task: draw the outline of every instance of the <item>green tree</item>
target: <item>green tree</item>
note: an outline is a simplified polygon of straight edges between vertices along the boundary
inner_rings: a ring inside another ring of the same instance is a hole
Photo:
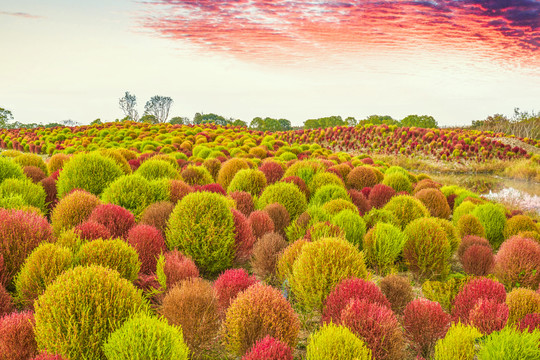
[[[238,119],[234,121],[232,125],[236,126],[247,127],[247,123],[246,122],[239,119]]]
[[[102,122],[99,118],[94,120],[89,124],[92,125],[98,125],[102,124]]]
[[[403,127],[409,127],[432,128],[438,128],[437,122],[432,116],[424,115],[418,116],[420,115],[410,115],[401,120],[400,125]]]
[[[178,116],[171,118],[169,121],[170,124],[177,125],[189,124],[189,119],[185,117],[181,117]]]
[[[157,124],[158,123],[158,119],[153,115],[149,114],[146,114],[142,117],[141,117],[139,121],[145,123]]]
[[[0,128],[9,128],[9,122],[13,120],[13,116],[10,110],[4,109],[5,108],[0,108]]]

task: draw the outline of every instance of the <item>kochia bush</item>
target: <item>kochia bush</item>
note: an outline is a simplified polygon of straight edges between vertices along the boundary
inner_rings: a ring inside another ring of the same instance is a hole
[[[307,203],[304,194],[300,191],[298,187],[293,184],[284,182],[277,182],[277,183],[267,186],[262,193],[258,200],[257,205],[257,209],[264,209],[268,204],[279,203],[286,208],[290,216],[291,220],[295,220],[299,215],[307,209]]]
[[[142,213],[144,209],[154,201],[154,196],[152,187],[149,181],[138,175],[132,174],[134,175],[125,175],[120,177],[110,184],[103,192],[101,198],[106,203],[111,203],[122,207],[128,210],[136,216]]]
[[[506,226],[504,230],[504,238],[507,239],[512,236],[517,235],[521,232],[530,231],[534,231],[539,232],[540,230],[536,224],[532,220],[530,217],[523,215],[516,215],[511,218],[507,221]]]
[[[0,156],[0,184],[6,179],[24,179],[25,177],[22,167],[15,163],[14,161],[3,156]]]
[[[293,352],[292,348],[285,343],[278,340],[270,336],[268,336],[263,339],[257,342],[249,352],[242,357],[242,360],[293,360]]]
[[[128,280],[121,278],[118,272],[98,266],[85,267],[79,266],[65,272],[56,279],[35,302],[35,315],[36,323],[35,328],[36,340],[40,349],[46,349],[50,352],[60,354],[72,360],[100,360],[104,358],[102,347],[108,336],[117,329],[127,320],[137,313],[148,311],[148,305],[141,294]]]
[[[483,226],[486,232],[486,237],[495,248],[498,248],[504,239],[503,233],[506,223],[506,216],[501,204],[486,203],[477,206],[472,212],[479,220]]]
[[[141,265],[141,272],[146,274],[155,273],[156,269],[157,259],[161,253],[165,252],[166,248],[164,239],[161,232],[156,228],[149,225],[140,224],[131,228],[127,235],[127,241],[137,252]]]
[[[434,360],[453,360],[458,359],[469,360],[473,360],[476,352],[475,347],[476,340],[483,335],[475,327],[461,324],[462,323],[454,323],[449,329],[444,338],[437,341],[435,348]]]
[[[531,333],[523,333],[511,326],[508,326],[499,332],[494,332],[485,339],[477,355],[479,360],[506,359],[532,360],[540,358],[540,348],[538,344],[540,340],[540,331],[535,331]]]
[[[45,214],[46,210],[45,201],[47,196],[43,187],[39,184],[35,184],[28,177],[23,179],[5,179],[0,185],[0,198],[7,198],[13,196],[20,196],[26,205],[35,207]]]
[[[214,288],[216,292],[217,300],[220,311],[224,313],[232,302],[240,292],[244,291],[252,285],[258,282],[255,276],[250,276],[245,269],[229,269],[224,272],[218,277],[214,283]]]
[[[385,274],[392,269],[394,264],[401,253],[406,241],[406,237],[400,229],[391,224],[383,223],[377,223],[365,236],[363,242],[364,251],[367,263],[371,265],[379,274]]]
[[[372,359],[371,350],[367,347],[365,342],[359,338],[346,327],[333,324],[327,324],[315,332],[310,335],[307,347],[306,360],[348,360],[352,359],[359,360],[368,360]]]
[[[496,256],[494,272],[498,279],[509,288],[516,286],[530,287],[534,289],[538,288],[540,281],[540,243],[530,239],[514,236],[504,242],[501,246]]]
[[[383,208],[383,210],[387,210],[391,212],[396,217],[399,227],[403,230],[410,223],[414,220],[420,218],[425,217],[429,217],[430,214],[426,207],[417,199],[411,196],[405,195],[400,195],[398,196],[394,196]]]
[[[346,181],[348,187],[357,190],[361,190],[366,187],[373,187],[379,182],[375,173],[370,167],[362,166],[358,166],[351,170],[347,176]]]
[[[29,311],[19,313],[15,312],[0,318],[0,359],[5,360],[14,360],[29,359],[37,354],[37,345],[34,336],[33,326],[35,322],[33,313]]]
[[[280,341],[282,341],[292,347],[296,345],[300,327],[300,323],[290,304],[277,289],[261,283],[257,283],[240,293],[230,305],[227,311],[223,326],[226,346],[230,351],[238,355],[242,355],[258,341],[269,335]]]
[[[227,192],[242,191],[248,192],[253,196],[259,196],[260,194],[267,185],[267,181],[264,173],[258,170],[250,169],[242,169],[236,173],[234,177],[231,181],[227,189]]]
[[[108,186],[112,182],[117,178],[123,175],[121,168],[111,158],[95,153],[82,153],[74,156],[65,164],[60,174],[57,182],[58,196],[60,199],[70,192],[74,189],[83,189],[95,195],[100,195]]]
[[[450,218],[451,211],[446,198],[440,190],[432,188],[428,188],[422,190],[415,194],[415,197],[421,201],[427,207],[430,212],[431,216],[446,219]]]
[[[110,232],[112,237],[125,237],[130,229],[135,225],[135,218],[132,213],[119,205],[111,204],[99,204],[92,212],[88,220],[97,222],[107,227]]]
[[[189,350],[183,339],[182,330],[181,328],[169,325],[166,320],[144,314],[140,314],[127,321],[118,329],[110,335],[103,347],[103,352],[108,360],[136,360],[151,359],[174,360],[189,360]]]
[[[345,238],[351,243],[361,248],[362,246],[362,240],[366,233],[366,225],[364,220],[355,212],[347,209],[340,212],[332,218],[331,223],[337,226],[343,230],[345,234]]]
[[[293,265],[291,283],[292,291],[303,308],[308,309],[321,309],[327,296],[337,284],[343,280],[351,277],[368,278],[368,273],[364,261],[363,255],[356,247],[345,240],[338,238],[325,238],[312,243],[305,244]]]
[[[202,272],[212,274],[218,273],[230,267],[235,256],[235,229],[233,216],[226,198],[218,194],[206,192],[189,193],[178,203],[170,216],[166,239],[169,249],[178,249],[193,259]]]
[[[487,278],[478,278],[472,280],[467,284],[463,288],[455,297],[452,310],[452,315],[455,322],[460,321],[464,323],[469,323],[469,315],[472,310],[480,300],[493,300],[499,303],[504,303],[506,299],[506,292],[504,287],[502,284]]]

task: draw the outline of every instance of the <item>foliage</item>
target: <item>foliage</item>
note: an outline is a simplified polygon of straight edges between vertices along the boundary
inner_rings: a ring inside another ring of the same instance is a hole
[[[486,232],[486,236],[494,248],[498,248],[504,240],[503,230],[505,229],[506,219],[505,212],[500,204],[486,203],[477,206],[472,212],[479,220],[483,226]]]
[[[105,189],[101,197],[104,203],[111,203],[125,208],[136,216],[140,215],[144,209],[150,205],[153,201],[153,192],[149,181],[138,175],[135,174],[131,175],[125,175],[118,178]]]
[[[279,203],[285,207],[290,216],[291,220],[295,220],[299,215],[307,209],[306,199],[303,193],[293,184],[284,182],[277,182],[277,183],[267,186],[262,193],[257,202],[257,208],[264,209],[268,204]]]
[[[396,313],[401,314],[408,303],[414,299],[413,289],[411,284],[408,278],[394,274],[390,274],[385,277],[380,281],[379,285],[382,292],[390,303],[392,310]]]
[[[189,350],[183,340],[182,332],[181,328],[169,325],[166,320],[154,317],[144,314],[140,314],[125,322],[121,327],[111,334],[106,342],[103,346],[103,352],[108,360],[135,360],[152,359],[175,360],[185,360],[189,359]]]
[[[503,359],[514,360],[532,360],[540,358],[540,348],[538,344],[540,340],[540,331],[535,331],[531,333],[522,333],[513,327],[508,327],[498,332],[493,333],[484,340],[477,355],[479,360]]]
[[[293,352],[291,348],[286,344],[270,336],[268,336],[263,339],[257,342],[249,352],[242,357],[242,360],[293,360]]]
[[[509,313],[508,318],[508,324],[513,325],[517,323],[527,315],[534,313],[540,313],[540,294],[530,289],[522,288],[518,288],[511,291],[507,296],[506,303],[508,306]]]
[[[362,240],[366,232],[366,225],[363,219],[355,212],[351,210],[347,209],[341,211],[336,215],[332,217],[331,223],[338,226],[345,232],[345,238],[351,243],[361,248],[362,246]]]
[[[93,221],[102,224],[109,230],[112,237],[125,237],[130,229],[135,225],[135,218],[133,214],[121,206],[113,204],[100,204],[93,210],[88,219],[88,221]]]
[[[155,273],[156,270],[157,260],[160,254],[166,250],[165,241],[160,230],[149,225],[140,224],[131,228],[126,237],[128,244],[132,246],[136,251],[141,264],[141,272],[146,274]]]
[[[503,284],[509,288],[522,286],[537,289],[540,283],[540,243],[531,239],[514,236],[507,240],[501,245],[496,258],[494,272],[497,277]]]
[[[24,179],[25,176],[21,167],[12,160],[3,156],[0,156],[0,184],[7,179]]]
[[[16,196],[20,196],[26,205],[34,207],[45,213],[46,209],[45,202],[46,198],[46,194],[44,189],[41,185],[33,183],[30,179],[26,178],[22,179],[5,179],[0,185],[0,197],[5,198]]]
[[[352,189],[361,190],[366,187],[373,187],[379,182],[375,173],[370,167],[364,166],[358,166],[351,170],[348,175],[346,179],[347,186]]]
[[[393,266],[400,255],[407,240],[405,234],[393,225],[385,223],[377,223],[365,236],[363,242],[364,253],[367,263],[379,273],[383,275],[392,270]]]
[[[230,266],[235,256],[235,245],[234,220],[226,198],[218,194],[206,192],[189,193],[177,204],[170,217],[166,237],[166,241],[169,249],[178,249],[193,259],[202,272],[213,274],[221,272]]]
[[[326,324],[321,328],[310,336],[307,347],[306,360],[325,360],[329,359],[338,360],[347,360],[351,359],[364,360],[368,360],[372,359],[371,350],[366,346],[365,342],[357,337],[347,327],[331,324]]]
[[[229,306],[239,293],[245,290],[258,281],[255,276],[250,276],[245,269],[229,269],[224,272],[218,277],[214,283],[214,288],[216,292],[217,301],[221,312],[225,313]]]
[[[506,299],[506,292],[502,284],[488,278],[476,278],[467,283],[455,297],[452,310],[452,316],[455,321],[460,321],[464,323],[469,323],[469,314],[480,300],[493,300],[499,303],[504,303]]]
[[[159,160],[149,159],[151,160],[144,161],[136,171],[135,174],[139,175],[149,180],[153,180],[166,178],[171,179],[178,179],[178,172],[174,166],[170,162],[163,160]]]
[[[293,347],[295,347],[300,328],[300,323],[290,304],[276,288],[260,283],[256,283],[238,295],[228,308],[223,325],[226,348],[237,355],[242,355],[258,341],[269,335]]]
[[[420,218],[429,216],[429,212],[427,208],[417,199],[413,197],[406,195],[401,195],[397,196],[394,196],[382,209],[389,211],[396,217],[397,221],[397,225],[403,230],[410,223],[414,220]]]
[[[475,343],[477,339],[482,337],[482,334],[474,327],[469,325],[465,325],[461,323],[454,323],[449,329],[444,338],[437,341],[435,348],[434,360],[474,360],[476,351],[475,348]]]
[[[244,191],[249,193],[253,196],[259,196],[263,190],[266,186],[267,182],[265,175],[262,171],[251,169],[242,169],[237,172],[231,182],[227,190],[229,192],[240,191]]]
[[[368,273],[364,261],[363,254],[356,249],[353,245],[342,239],[338,238],[325,238],[303,246],[301,251],[293,265],[291,283],[293,293],[302,307],[309,310],[316,309],[321,309],[327,296],[339,282],[350,277],[368,278]]]
[[[83,189],[95,195],[100,195],[114,180],[123,175],[123,173],[119,166],[111,158],[95,153],[82,153],[74,156],[65,164],[58,178],[57,184],[58,196],[60,199],[69,193],[74,189]]]
[[[37,354],[37,345],[34,336],[33,326],[35,322],[33,313],[29,311],[19,313],[15,312],[0,318],[0,359],[5,360],[14,360],[29,359]]]
[[[253,272],[261,279],[273,278],[276,272],[276,265],[280,254],[288,245],[287,241],[280,235],[273,232],[269,232],[262,236],[255,244],[253,248],[253,253],[250,262]]]
[[[63,273],[50,285],[35,303],[35,314],[36,324],[34,330],[39,348],[58,353],[72,360],[93,359],[103,359],[102,345],[110,334],[120,327],[124,322],[137,313],[147,311],[148,306],[141,293],[128,280],[121,278],[118,272],[98,266],[78,266]]]
[[[491,299],[480,299],[469,313],[469,322],[484,335],[488,335],[495,331],[500,331],[506,326],[509,314],[509,309],[507,304],[498,302],[498,301]]]

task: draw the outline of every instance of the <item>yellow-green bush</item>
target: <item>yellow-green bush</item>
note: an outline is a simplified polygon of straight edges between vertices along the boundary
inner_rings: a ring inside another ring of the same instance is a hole
[[[100,202],[96,196],[85,191],[77,190],[62,198],[55,207],[51,215],[51,223],[55,234],[59,234],[67,230],[69,230],[87,220],[94,208],[98,206]]]
[[[350,196],[347,191],[344,187],[338,185],[334,185],[330,184],[331,185],[324,185],[319,188],[312,196],[310,200],[310,205],[317,206],[321,206],[333,200],[342,199],[351,202]]]
[[[48,173],[51,174],[63,168],[64,164],[70,159],[70,156],[66,154],[61,153],[57,153],[50,157],[50,158],[47,163]]]
[[[122,277],[134,282],[137,278],[141,265],[137,251],[130,245],[122,239],[97,239],[86,243],[82,245],[77,255],[77,260],[79,265],[100,265],[118,271]]]
[[[10,178],[4,180],[0,185],[0,198],[8,198],[16,196],[20,196],[26,205],[34,207],[38,209],[44,214],[46,211],[46,193],[44,189],[40,184],[35,184],[29,178],[18,179]]]
[[[45,291],[46,287],[50,284],[62,273],[73,265],[73,254],[69,249],[49,243],[44,243],[37,247],[26,259],[22,267],[15,280],[16,297],[23,307],[27,308],[31,308],[35,300]]]
[[[503,205],[491,203],[485,203],[477,206],[471,213],[476,216],[484,227],[486,233],[486,237],[490,242],[494,248],[498,248],[504,240],[504,236],[503,232],[506,225],[506,217]]]
[[[152,158],[142,163],[135,173],[149,180],[153,180],[165,178],[172,179],[177,179],[179,176],[177,169],[170,162],[163,160],[154,159]]]
[[[325,325],[320,329],[310,335],[307,347],[306,360],[371,360],[372,356],[371,351],[364,342],[351,332],[348,328],[330,323]]]
[[[257,209],[264,209],[268,204],[279,203],[286,208],[290,216],[291,221],[295,220],[297,217],[307,209],[307,204],[305,196],[299,189],[297,186],[291,183],[278,182],[266,187],[257,201]]]
[[[341,198],[337,199],[331,200],[325,203],[322,207],[324,209],[330,214],[332,215],[336,215],[342,211],[347,210],[349,210],[358,214],[358,208],[351,202]]]
[[[402,230],[410,223],[414,220],[419,218],[431,216],[428,210],[418,199],[408,195],[393,196],[390,201],[382,209],[392,212],[396,218],[399,226]]]
[[[83,189],[95,195],[100,195],[107,187],[111,183],[116,179],[124,174],[115,161],[110,158],[101,155],[97,153],[81,153],[72,157],[64,166],[58,178],[57,184],[58,198],[61,199],[73,189]]]
[[[482,342],[477,356],[479,360],[492,360],[496,359],[513,360],[536,360],[540,358],[540,348],[538,345],[540,341],[540,330],[536,330],[532,332],[522,332],[511,326],[507,326],[502,330],[491,334]]]
[[[142,291],[137,289],[128,280],[121,278],[117,271],[104,268],[100,266],[92,266],[88,267],[78,266],[63,273],[48,287],[35,303],[35,326],[34,330],[39,350],[46,350],[50,353],[56,353],[72,360],[101,360],[105,358],[102,347],[108,336],[116,330],[127,320],[137,313],[148,311],[148,305],[142,295]]]
[[[394,189],[397,193],[404,191],[408,193],[412,193],[412,185],[407,175],[404,175],[398,172],[390,174],[386,173],[384,178],[382,184],[389,186]]]
[[[202,272],[209,274],[218,273],[230,267],[235,255],[235,229],[233,216],[229,208],[230,204],[224,196],[215,193],[205,192],[198,192],[188,194],[178,202],[170,216],[166,233],[166,239],[169,249],[177,249],[192,258]]]
[[[343,180],[336,175],[332,173],[328,172],[319,172],[313,176],[308,186],[309,191],[313,194],[321,187],[325,185],[331,185],[329,184],[345,187]]]
[[[461,216],[457,223],[457,228],[459,232],[461,238],[468,235],[472,235],[481,237],[485,239],[485,230],[483,226],[480,222],[477,217],[471,214],[466,214]],[[456,222],[453,223],[456,224]]]
[[[518,235],[520,232],[531,231],[536,232],[540,231],[537,225],[532,220],[530,217],[523,215],[516,215],[508,220],[504,229],[504,238],[507,239],[514,235]]]
[[[13,161],[18,164],[23,168],[27,166],[34,166],[39,168],[46,174],[44,175],[48,175],[48,170],[47,166],[43,160],[39,155],[35,154],[28,153],[24,153],[14,158]]]
[[[528,314],[535,313],[540,313],[540,293],[538,293],[533,290],[525,288],[517,288],[508,293],[506,300],[506,303],[508,306],[509,311],[508,324],[511,325],[515,324]]]
[[[233,158],[228,160],[222,164],[217,177],[217,182],[225,189],[229,188],[230,183],[238,171],[242,169],[248,169],[249,167],[245,160],[237,158]]]
[[[356,247],[344,239],[336,238],[326,238],[311,243],[305,244],[293,265],[291,282],[292,292],[302,307],[309,310],[316,309],[322,309],[326,297],[340,281],[352,277],[356,277],[366,279],[369,277],[364,260],[363,253],[359,251]]]
[[[443,339],[438,340],[435,347],[434,360],[474,360],[475,354],[476,353],[475,346],[476,340],[482,337],[482,335],[477,329],[472,326],[459,323],[454,323],[450,328]]]
[[[385,223],[378,223],[373,228],[368,231],[363,240],[363,246],[366,262],[381,275],[385,275],[392,270],[394,265],[401,253],[406,241],[406,237],[401,230],[393,225]]]
[[[357,211],[354,211],[347,209],[341,211],[336,215],[332,218],[331,223],[341,228],[345,233],[345,237],[348,241],[356,246],[360,249],[362,248],[362,240],[366,232],[366,223],[358,213]]]
[[[150,205],[154,200],[155,195],[154,190],[148,180],[139,175],[133,174],[129,175],[125,175],[118,178],[105,189],[101,197],[104,202],[118,205],[123,207],[131,212],[136,216],[140,215],[146,207]]]
[[[227,188],[227,192],[230,193],[236,191],[244,191],[249,193],[253,196],[259,196],[267,184],[266,178],[265,174],[261,171],[253,169],[242,169],[237,172]]]

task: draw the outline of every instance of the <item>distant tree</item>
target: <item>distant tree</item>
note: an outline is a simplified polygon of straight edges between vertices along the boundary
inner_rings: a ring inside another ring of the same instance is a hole
[[[384,125],[382,124],[391,125],[399,125],[399,122],[388,115],[371,115],[364,119],[359,121],[358,124],[361,125],[371,124],[376,125]]]
[[[138,112],[135,108],[137,104],[136,97],[136,96],[126,91],[124,97],[120,98],[119,101],[119,105],[120,107],[123,111],[126,117],[133,121],[138,121],[139,119]]]
[[[178,116],[171,118],[169,121],[170,124],[177,125],[182,125],[187,124],[189,123],[189,119],[185,117],[181,117]]]
[[[4,109],[5,108],[0,108],[0,128],[9,128],[9,122],[13,120],[13,116],[10,110]]]
[[[432,116],[424,115],[418,116],[420,115],[410,115],[401,120],[400,125],[403,127],[409,127],[432,128],[438,128],[437,122]]]
[[[152,115],[156,118],[158,123],[165,123],[168,117],[170,108],[173,102],[172,98],[163,96],[156,95],[151,98],[145,105],[145,115]]]
[[[92,125],[101,125],[102,123],[101,118],[100,120],[99,118],[94,120],[89,124]]]
[[[314,119],[309,119],[304,122],[304,128],[308,129],[321,128],[333,127],[337,126],[341,126],[345,125],[345,120],[344,122],[341,116],[331,116],[329,117],[325,117]]]
[[[278,122],[279,122],[281,127],[280,128],[281,131],[287,131],[292,129],[291,122],[289,120],[285,119],[279,119]]]
[[[351,126],[353,127],[357,125],[358,123],[358,121],[353,117],[348,117],[345,119],[345,123],[347,126]]]
[[[157,118],[153,115],[149,114],[146,114],[142,116],[139,121],[145,123],[157,124],[158,122]]]
[[[247,127],[247,123],[246,122],[239,119],[238,119],[234,121],[232,125],[236,126]]]
[[[265,125],[265,124],[264,120],[260,117],[254,117],[250,123],[249,127],[254,130],[263,131],[264,131]]]

